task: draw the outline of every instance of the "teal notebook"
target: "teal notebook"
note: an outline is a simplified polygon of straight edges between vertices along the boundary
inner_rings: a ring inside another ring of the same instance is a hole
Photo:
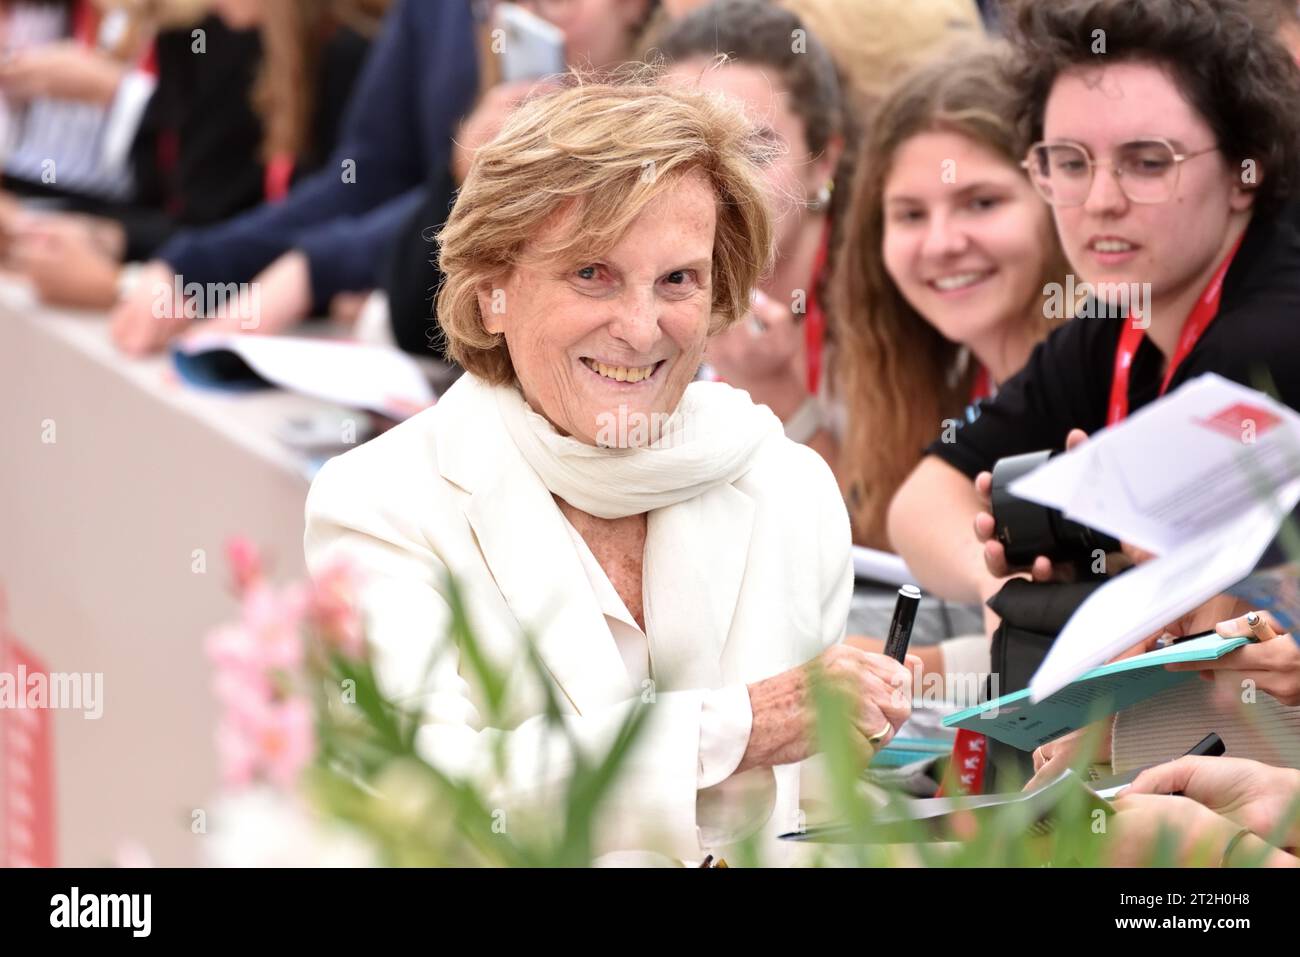
[[[876,754],[870,764],[871,768],[895,768],[936,757],[947,756],[951,753],[953,744],[948,738],[943,740],[894,737],[886,747]]]
[[[1030,751],[1063,735],[1155,695],[1185,681],[1199,679],[1196,672],[1169,672],[1163,666],[1171,663],[1215,660],[1252,641],[1247,637],[1223,638],[1212,634],[1092,669],[1066,687],[1035,704],[1030,701],[1028,689],[1004,695],[990,702],[963,710],[943,719],[942,725],[976,731],[1022,750]]]

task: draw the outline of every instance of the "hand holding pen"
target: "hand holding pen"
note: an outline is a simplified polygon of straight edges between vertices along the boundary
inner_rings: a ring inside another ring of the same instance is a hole
[[[1256,640],[1214,661],[1177,663],[1166,666],[1170,671],[1199,671],[1203,679],[1212,681],[1229,695],[1239,701],[1244,690],[1251,689],[1266,692],[1282,704],[1290,706],[1300,705],[1300,646],[1291,634],[1279,633],[1275,622],[1267,612],[1252,611],[1240,617],[1219,622],[1215,630],[1222,637],[1248,636]]]

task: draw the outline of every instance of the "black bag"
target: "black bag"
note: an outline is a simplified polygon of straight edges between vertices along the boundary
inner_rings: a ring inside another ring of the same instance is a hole
[[[1013,577],[986,603],[1002,620],[993,636],[991,647],[991,672],[998,680],[995,688],[991,678],[985,694],[990,699],[1025,688],[1065,624],[1079,606],[1092,592],[1105,583],[1105,579],[1074,583],[1040,583]],[[999,791],[1017,787],[1033,775],[1032,752],[1025,752],[990,738],[987,747],[989,765],[985,780],[995,779],[1003,783],[995,785]],[[991,788],[986,784],[985,791],[991,793]]]

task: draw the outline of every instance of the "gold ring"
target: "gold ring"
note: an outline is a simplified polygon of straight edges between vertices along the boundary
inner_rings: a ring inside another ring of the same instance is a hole
[[[873,750],[878,750],[881,743],[887,737],[891,730],[891,724],[887,721],[885,726],[879,731],[871,735],[867,739]]]

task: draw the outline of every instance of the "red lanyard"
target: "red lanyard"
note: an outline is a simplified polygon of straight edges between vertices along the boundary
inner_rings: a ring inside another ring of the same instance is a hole
[[[936,797],[982,794],[987,754],[987,737],[981,733],[965,729],[958,729],[948,769],[936,793]]]
[[[292,155],[284,154],[276,154],[267,161],[264,172],[264,198],[267,202],[274,203],[282,200],[290,193],[295,166],[295,159]]]
[[[972,391],[970,401],[972,405],[984,399],[991,398],[993,391],[987,368],[980,364],[977,369],[972,385]]]
[[[1223,282],[1241,244],[1240,237],[1200,297],[1184,323],[1174,354],[1170,359],[1158,394],[1164,396],[1177,369],[1186,358],[1218,313],[1220,306]],[[1107,421],[1107,425],[1113,425],[1127,417],[1129,385],[1132,362],[1145,335],[1145,330],[1134,326],[1126,318],[1120,336],[1115,359]]]
[[[101,17],[99,11],[87,0],[79,0],[73,6],[71,16],[71,26],[72,40],[89,49],[97,48]]]
[[[807,381],[809,394],[816,395],[819,387],[825,336],[825,318],[818,294],[827,266],[831,225],[828,217],[815,261],[812,277],[812,286],[808,298],[806,314],[804,320]]]

